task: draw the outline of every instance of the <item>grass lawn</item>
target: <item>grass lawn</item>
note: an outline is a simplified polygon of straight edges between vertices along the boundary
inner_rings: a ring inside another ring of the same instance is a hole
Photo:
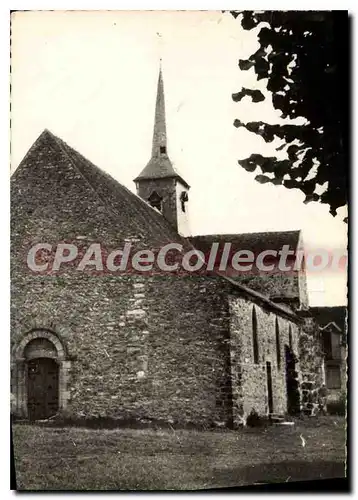
[[[345,420],[341,417],[321,417],[317,419],[297,420],[294,426],[271,426],[264,428],[233,431],[219,431],[128,429],[97,430],[81,428],[52,428],[29,425],[13,425],[14,448],[17,486],[18,490],[185,490],[239,486],[248,484],[304,480],[344,476],[345,446]],[[301,435],[306,442],[303,447]]]

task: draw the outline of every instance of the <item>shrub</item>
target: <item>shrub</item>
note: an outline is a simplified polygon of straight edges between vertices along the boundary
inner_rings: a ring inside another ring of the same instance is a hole
[[[254,408],[253,408],[248,416],[246,421],[246,425],[250,427],[259,427],[263,425],[263,421]]]

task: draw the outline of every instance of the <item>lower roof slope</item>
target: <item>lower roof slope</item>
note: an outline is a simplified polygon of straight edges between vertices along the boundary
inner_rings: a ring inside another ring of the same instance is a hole
[[[210,247],[214,242],[223,243],[227,242],[232,244],[232,251],[245,250],[252,251],[256,256],[264,250],[274,250],[278,251],[282,249],[283,245],[289,245],[291,250],[296,250],[299,242],[300,232],[299,230],[295,230],[291,231],[265,232],[234,234],[199,235],[189,238],[195,247],[205,252],[205,251],[210,250]]]

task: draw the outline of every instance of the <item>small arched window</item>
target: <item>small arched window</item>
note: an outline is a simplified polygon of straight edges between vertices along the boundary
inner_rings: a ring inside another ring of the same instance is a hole
[[[252,329],[253,349],[253,355],[254,363],[257,364],[259,363],[259,349],[258,342],[257,321],[256,310],[254,306],[252,309]]]
[[[162,211],[162,199],[156,191],[153,191],[149,197],[148,199],[149,203],[152,207],[158,209],[156,210]]]
[[[280,341],[280,335],[278,318],[276,316],[275,324],[275,328],[276,346],[277,364],[278,369],[280,369],[281,365],[281,360]]]

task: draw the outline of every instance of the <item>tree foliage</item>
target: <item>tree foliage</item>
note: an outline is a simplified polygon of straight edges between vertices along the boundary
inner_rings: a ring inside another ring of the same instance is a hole
[[[275,156],[267,157],[254,153],[248,158],[239,160],[239,164],[249,172],[262,171],[255,177],[258,182],[285,186],[290,189],[300,189],[305,195],[305,203],[315,201],[328,204],[332,215],[336,215],[337,209],[347,203],[348,137],[347,129],[348,97],[348,54],[349,42],[347,13],[324,11],[269,11],[259,12],[231,12],[236,17],[240,15],[242,28],[250,30],[263,23],[258,35],[259,49],[246,60],[239,60],[239,68],[245,71],[253,69],[258,80],[267,79],[267,88],[271,93],[274,108],[280,110],[282,118],[304,117],[306,121],[304,125],[284,124],[269,124],[261,121],[246,123],[237,118],[233,124],[259,135],[268,143],[278,139],[284,142],[276,149],[285,151],[287,159],[281,160]],[[248,96],[255,103],[264,100],[265,96],[258,90],[243,88],[231,97],[237,102]]]

